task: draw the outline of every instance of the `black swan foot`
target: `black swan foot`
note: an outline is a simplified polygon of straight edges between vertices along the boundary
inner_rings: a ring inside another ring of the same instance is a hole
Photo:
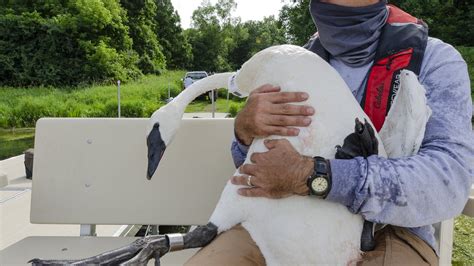
[[[360,122],[356,117],[354,133],[349,134],[344,140],[342,147],[338,145],[336,148],[337,150],[335,158],[338,159],[351,159],[357,157],[362,157],[366,158],[370,156],[378,153],[378,141],[375,135],[374,129],[364,118],[364,123]],[[361,250],[365,252],[374,250],[375,246],[374,231],[374,223],[368,221],[364,221],[363,229],[361,237]]]

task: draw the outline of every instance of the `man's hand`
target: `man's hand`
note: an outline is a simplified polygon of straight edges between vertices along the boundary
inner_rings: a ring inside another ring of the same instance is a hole
[[[266,137],[271,135],[290,136],[297,136],[299,131],[296,127],[302,127],[310,125],[312,119],[307,116],[313,115],[315,111],[312,107],[308,106],[294,105],[288,104],[292,102],[301,102],[308,99],[308,94],[301,92],[280,92],[280,88],[269,85],[263,85],[255,90],[250,94],[247,102],[244,108],[240,111],[235,120],[235,130],[237,138],[246,145],[250,145],[255,137]]]
[[[296,194],[299,195],[308,195],[309,190],[306,184],[307,177],[312,174],[314,167],[314,162],[312,158],[300,155],[286,139],[279,140],[265,140],[265,146],[270,150],[264,153],[253,153],[251,157],[252,164],[243,165],[239,170],[244,176],[234,176],[231,181],[235,185],[247,185],[248,176],[251,176],[251,182],[253,187],[239,189],[239,194],[243,196],[252,197],[283,198]]]

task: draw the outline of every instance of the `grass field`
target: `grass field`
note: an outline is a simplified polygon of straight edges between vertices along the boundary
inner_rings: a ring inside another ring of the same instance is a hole
[[[34,142],[34,129],[30,128],[24,129],[0,129],[0,160],[2,160],[21,154],[29,148],[33,148]]]
[[[109,86],[94,86],[76,89],[62,89],[38,87],[32,88],[0,88],[0,128],[13,128],[34,127],[36,121],[41,117],[117,117],[117,85]],[[165,102],[168,97],[168,88],[172,97],[176,96],[181,90],[181,79],[185,71],[169,71],[160,76],[148,76],[138,81],[121,85],[121,116],[126,117],[148,117]],[[194,102],[188,109],[190,111],[204,111],[208,109],[206,100]],[[225,113],[228,109],[226,101],[219,99],[217,105],[217,110]],[[226,97],[226,92],[222,91],[219,96]]]

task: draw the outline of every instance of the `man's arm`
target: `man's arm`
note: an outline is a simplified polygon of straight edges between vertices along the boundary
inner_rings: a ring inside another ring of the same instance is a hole
[[[427,124],[424,140],[418,154],[410,157],[394,159],[389,159],[373,156],[367,159],[359,158],[348,160],[331,160],[333,187],[327,199],[346,205],[352,212],[362,214],[367,220],[407,227],[416,227],[434,223],[453,217],[461,212],[466,202],[474,174],[474,138],[471,125],[472,103],[470,95],[470,83],[466,65],[459,54],[451,46],[443,45],[428,55],[430,64],[419,77],[427,91],[428,104],[434,113]]]

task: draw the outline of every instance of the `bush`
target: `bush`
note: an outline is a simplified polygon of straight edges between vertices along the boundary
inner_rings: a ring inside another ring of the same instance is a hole
[[[229,107],[229,113],[230,117],[236,117],[237,113],[244,107],[245,103],[246,102],[242,102],[238,103],[231,103]]]
[[[14,107],[9,118],[8,123],[9,127],[34,127],[37,120],[43,117],[60,117],[65,115],[60,111],[65,109],[60,106],[62,103],[51,98],[42,99],[40,98],[26,97],[21,99],[16,107]]]
[[[140,63],[144,60],[133,48],[129,30],[127,13],[116,0],[90,0],[56,1],[52,0],[42,4],[33,2],[28,4],[17,1],[7,1],[0,9],[0,85],[18,86],[36,86],[41,85],[64,86],[73,86],[98,82],[105,82],[119,79],[123,81],[133,80],[142,75],[138,65],[144,65],[144,71],[157,73],[164,68],[164,57],[157,42],[149,43],[148,49],[154,52],[145,55],[147,64]]]
[[[9,122],[8,124],[9,118],[11,116],[10,112],[7,106],[0,104],[0,128],[5,128],[9,127]]]

